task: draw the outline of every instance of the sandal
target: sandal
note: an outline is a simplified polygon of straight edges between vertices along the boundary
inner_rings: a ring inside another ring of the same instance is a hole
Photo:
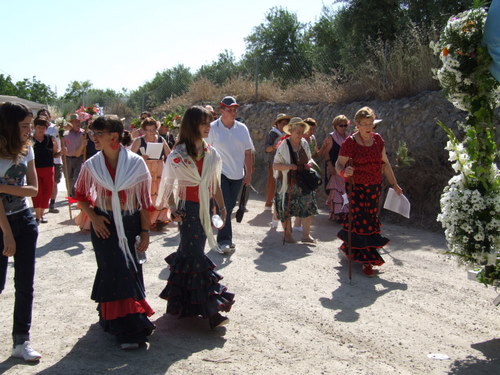
[[[284,242],[289,243],[297,243],[297,241],[291,236],[285,236],[284,238]]]
[[[305,237],[301,239],[301,242],[308,243],[315,243],[313,244],[317,243],[317,240],[310,236],[306,237]]]

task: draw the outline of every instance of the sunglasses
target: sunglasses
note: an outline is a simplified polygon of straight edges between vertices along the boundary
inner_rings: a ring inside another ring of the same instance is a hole
[[[348,126],[348,124],[341,124],[336,126],[339,126],[337,127],[347,128]]]

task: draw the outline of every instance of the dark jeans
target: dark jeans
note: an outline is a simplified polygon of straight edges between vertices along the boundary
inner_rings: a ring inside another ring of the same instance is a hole
[[[13,328],[13,333],[15,344],[19,344],[29,339],[29,333],[31,325],[32,316],[33,294],[33,286],[35,267],[35,257],[36,243],[38,235],[38,228],[29,208],[21,212],[7,216],[11,227],[16,244],[16,252],[14,256],[14,272],[15,298]],[[0,295],[5,287],[8,261],[8,257],[0,254]],[[0,229],[0,248],[3,252],[3,233]]]
[[[229,246],[232,242],[232,232],[231,219],[233,208],[234,208],[240,191],[243,183],[243,179],[235,180],[228,179],[225,175],[221,174],[221,188],[227,213],[224,227],[218,231],[217,240],[218,244],[221,245],[228,244]]]

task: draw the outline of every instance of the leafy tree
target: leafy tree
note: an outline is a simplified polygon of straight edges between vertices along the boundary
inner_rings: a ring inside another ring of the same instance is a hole
[[[405,11],[409,20],[419,26],[427,28],[431,27],[435,27],[440,31],[450,16],[470,8],[472,7],[473,0],[401,0],[401,6]]]
[[[131,93],[128,103],[130,107],[137,111],[147,109],[151,110],[159,105],[171,97],[180,95],[187,91],[193,80],[193,76],[189,69],[183,65],[180,64],[175,67],[156,74],[155,78],[151,81],[146,83]]]
[[[284,84],[312,75],[312,63],[310,57],[311,44],[306,35],[306,25],[299,22],[296,15],[280,7],[272,7],[265,16],[266,21],[258,26],[254,28],[254,32],[245,38],[247,45],[247,53],[244,60],[251,61],[258,60],[259,72],[264,78],[276,78]]]
[[[313,48],[312,58],[315,69],[323,73],[332,73],[333,71],[341,69],[341,58],[340,54],[341,42],[341,34],[338,34],[338,27],[336,27],[336,13],[332,10],[334,9],[324,6],[320,18],[312,27],[309,32],[313,45],[312,50]]]
[[[83,101],[85,96],[89,91],[92,87],[92,83],[87,80],[85,81],[73,81],[69,84],[63,97],[64,100],[69,101]],[[85,105],[88,103],[83,103],[81,104]]]
[[[204,77],[216,84],[222,85],[226,80],[231,78],[240,74],[241,69],[235,61],[235,55],[230,51],[226,50],[218,55],[218,60],[208,65],[202,65],[195,75],[195,80],[199,78]]]
[[[52,104],[56,99],[56,94],[51,90],[49,86],[36,79],[34,76],[31,80],[25,79],[16,83],[17,92],[16,95],[21,98],[41,103]]]
[[[15,96],[17,95],[17,88],[15,85],[12,81],[10,76],[6,76],[6,77],[2,74],[0,74],[0,94],[4,95]]]

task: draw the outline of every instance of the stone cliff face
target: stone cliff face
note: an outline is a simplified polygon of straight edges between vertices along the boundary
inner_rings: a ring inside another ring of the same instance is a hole
[[[352,120],[356,111],[365,105],[374,109],[378,118],[384,119],[375,130],[385,139],[388,155],[399,183],[412,205],[411,219],[409,220],[383,209],[383,218],[392,221],[415,225],[429,229],[440,229],[440,224],[435,220],[440,209],[439,199],[443,189],[454,173],[448,160],[448,152],[444,150],[447,140],[446,135],[436,123],[438,119],[457,131],[457,123],[464,120],[465,113],[454,108],[439,91],[421,93],[417,96],[384,102],[380,101],[363,101],[346,104],[306,104],[302,103],[280,104],[266,102],[242,105],[239,114],[248,127],[256,148],[256,164],[253,185],[263,196],[266,180],[265,169],[263,165],[264,139],[278,113],[283,113],[304,118],[312,116],[317,122],[316,136],[320,146],[326,135],[332,131],[331,122],[336,115],[343,114]],[[396,153],[400,142],[405,142],[408,148],[409,154],[415,161],[412,166],[396,166]],[[319,207],[324,207],[324,195],[321,191],[318,198]],[[497,133],[497,144],[500,144],[500,134]]]

